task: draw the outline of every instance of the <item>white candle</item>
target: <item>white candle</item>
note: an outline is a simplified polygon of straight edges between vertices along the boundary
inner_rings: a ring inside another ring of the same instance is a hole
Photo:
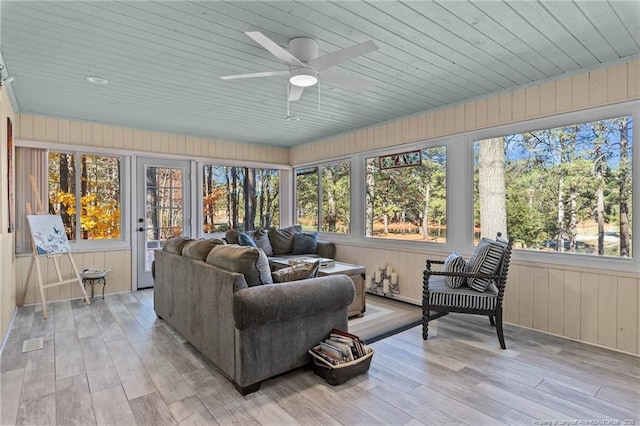
[[[383,291],[384,293],[388,293],[389,291],[389,279],[384,279],[383,284]]]
[[[380,282],[381,280],[381,271],[379,270],[378,269],[375,273],[375,280],[376,282]]]
[[[391,266],[387,266],[386,270],[386,274],[387,276],[391,276],[392,272],[393,271]]]
[[[391,284],[396,285],[398,281],[398,278],[397,273],[392,273],[391,276]]]

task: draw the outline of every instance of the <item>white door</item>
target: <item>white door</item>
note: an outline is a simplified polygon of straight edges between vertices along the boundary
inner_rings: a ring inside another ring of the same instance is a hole
[[[165,241],[170,237],[187,235],[191,235],[190,222],[191,215],[190,208],[190,165],[188,161],[182,161],[146,158],[137,158],[137,188],[139,188],[136,204],[137,217],[135,227],[137,234],[137,289],[153,287],[151,271],[155,250],[161,249]]]

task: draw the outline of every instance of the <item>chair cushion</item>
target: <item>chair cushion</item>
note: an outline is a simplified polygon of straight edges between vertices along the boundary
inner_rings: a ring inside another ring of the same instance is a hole
[[[271,273],[267,257],[261,249],[248,246],[228,245],[216,245],[210,252],[206,260],[207,263],[233,272],[242,273],[248,286],[252,286],[272,283]]]
[[[298,233],[294,234],[293,245],[293,254],[317,254],[317,232],[309,232],[307,233]]]
[[[300,280],[314,278],[317,276],[320,264],[319,262],[311,263],[306,262],[293,265],[293,266],[283,268],[271,273],[272,277],[274,283],[280,283]]]
[[[296,225],[291,227],[276,229],[270,229],[268,232],[269,239],[273,250],[273,255],[290,254],[293,250],[293,239],[295,234],[303,231],[300,225]]]
[[[238,244],[242,246],[250,246],[256,248],[258,247],[250,235],[244,232],[241,232],[238,239]]]
[[[182,251],[186,243],[194,240],[188,237],[173,237],[166,240],[163,245],[162,250],[168,252],[180,255],[182,254]]]
[[[499,270],[505,250],[504,244],[484,237],[477,246],[466,267],[467,272],[477,274],[477,273],[486,274],[496,274]],[[487,278],[470,278],[467,279],[467,286],[475,290],[482,292],[486,290],[490,283],[495,280]]]
[[[184,246],[182,250],[182,256],[196,259],[204,261],[207,257],[210,251],[216,246],[222,244],[227,244],[222,240],[214,238],[212,239],[200,239],[187,242]]]
[[[497,287],[493,284],[488,285],[486,291],[481,293],[468,287],[452,288],[446,283],[446,277],[440,276],[432,276],[429,280],[429,305],[462,308],[493,310],[496,308],[498,292]]]
[[[465,272],[466,262],[462,256],[458,252],[454,252],[447,257],[444,263],[443,271],[447,272]],[[446,277],[446,281],[448,285],[452,288],[458,288],[463,286],[466,282],[466,277]]]

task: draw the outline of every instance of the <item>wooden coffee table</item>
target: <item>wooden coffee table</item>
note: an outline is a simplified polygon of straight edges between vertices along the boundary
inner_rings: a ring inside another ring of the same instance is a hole
[[[343,274],[350,277],[354,284],[356,293],[354,302],[351,303],[348,308],[348,317],[362,316],[365,312],[366,308],[366,300],[365,281],[366,267],[364,266],[351,264],[335,261],[333,266],[329,267],[322,267],[319,269],[318,276],[326,276],[339,274]],[[269,261],[272,268],[277,269],[289,266],[289,258],[269,257]]]

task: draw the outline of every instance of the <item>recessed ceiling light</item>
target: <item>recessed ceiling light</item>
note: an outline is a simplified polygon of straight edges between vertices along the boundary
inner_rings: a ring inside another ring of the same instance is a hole
[[[105,85],[108,84],[108,80],[105,79],[101,77],[95,76],[85,76],[85,79],[89,82],[93,84],[101,85]]]
[[[299,117],[295,116],[287,116],[285,119],[288,121],[292,122],[299,121],[300,119]]]

